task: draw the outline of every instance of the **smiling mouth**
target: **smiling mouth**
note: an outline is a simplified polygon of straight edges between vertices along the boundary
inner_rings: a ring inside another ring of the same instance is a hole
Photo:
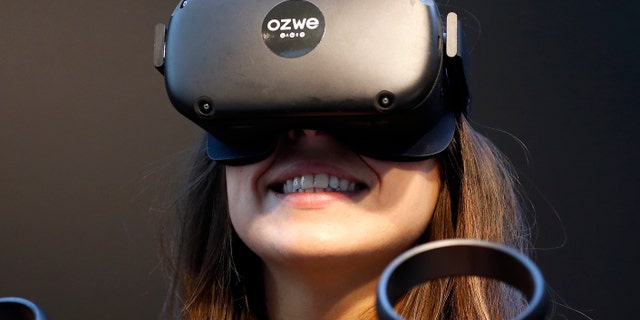
[[[299,193],[339,192],[353,192],[363,190],[367,188],[365,184],[357,182],[331,175],[321,173],[319,174],[307,174],[289,179],[282,183],[278,183],[272,186],[271,189],[276,192],[284,194]]]

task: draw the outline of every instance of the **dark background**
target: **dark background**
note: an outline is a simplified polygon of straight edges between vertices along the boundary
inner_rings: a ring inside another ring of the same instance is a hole
[[[0,15],[0,296],[23,296],[41,305],[52,319],[155,319],[160,312],[167,283],[159,264],[158,236],[159,218],[170,201],[175,179],[183,175],[182,162],[199,137],[199,131],[172,109],[164,92],[162,78],[152,66],[154,24],[167,21],[177,1],[164,0],[108,1],[62,0],[58,1],[4,1]],[[639,69],[637,40],[639,4],[633,1],[608,2],[592,0],[496,1],[446,1],[447,7],[456,9],[464,19],[472,48],[474,105],[472,114],[477,127],[495,140],[515,163],[536,211],[536,260],[556,295],[556,319],[633,319],[638,298],[639,234],[638,182]]]

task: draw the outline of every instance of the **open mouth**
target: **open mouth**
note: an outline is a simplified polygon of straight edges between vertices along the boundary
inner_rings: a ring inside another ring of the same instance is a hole
[[[353,192],[363,190],[367,188],[366,184],[327,174],[321,173],[319,174],[307,174],[294,177],[283,182],[276,183],[270,186],[270,189],[278,193],[285,194],[307,192],[305,193],[322,192]]]

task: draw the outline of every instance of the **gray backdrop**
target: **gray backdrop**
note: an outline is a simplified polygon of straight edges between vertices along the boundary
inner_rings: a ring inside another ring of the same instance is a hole
[[[164,0],[110,1],[64,0],[56,1],[4,1],[0,13],[0,275],[0,296],[23,296],[41,305],[53,319],[154,319],[159,314],[167,285],[159,264],[158,237],[159,217],[170,201],[175,179],[180,177],[183,159],[198,139],[200,132],[172,109],[163,90],[163,79],[152,67],[153,28],[157,22],[166,23],[177,1]],[[536,259],[556,295],[558,319],[614,319],[631,318],[638,296],[636,270],[639,264],[637,186],[639,182],[638,158],[638,23],[634,21],[640,13],[637,2],[621,0],[612,5],[597,0],[494,1],[447,1],[448,6],[462,13],[467,25],[473,51],[473,118],[478,128],[494,139],[517,165],[536,211]]]

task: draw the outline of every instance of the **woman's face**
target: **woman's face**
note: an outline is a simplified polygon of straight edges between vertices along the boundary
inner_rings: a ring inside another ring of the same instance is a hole
[[[229,166],[226,170],[230,217],[236,231],[242,240],[267,263],[289,264],[325,261],[331,258],[349,258],[349,263],[357,263],[357,257],[363,257],[367,264],[375,263],[378,258],[383,265],[412,245],[422,235],[432,216],[438,197],[440,186],[438,164],[432,159],[416,162],[389,162],[377,160],[358,155],[327,134],[311,130],[290,131],[282,137],[274,154],[261,162],[244,166]]]

